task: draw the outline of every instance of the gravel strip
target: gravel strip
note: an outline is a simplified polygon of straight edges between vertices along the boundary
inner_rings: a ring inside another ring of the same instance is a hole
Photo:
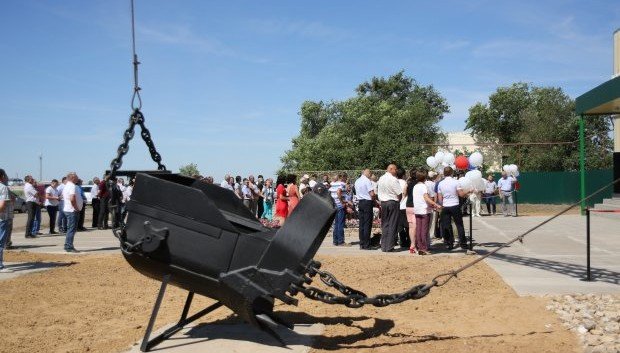
[[[558,314],[564,325],[578,334],[586,353],[620,353],[620,294],[585,294],[574,295],[550,296],[550,302],[546,308]]]

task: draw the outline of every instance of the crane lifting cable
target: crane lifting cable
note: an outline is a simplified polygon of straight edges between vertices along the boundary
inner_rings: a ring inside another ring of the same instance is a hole
[[[134,9],[134,0],[131,0],[131,21],[134,81],[129,124],[123,135],[123,141],[110,165],[108,188],[113,196],[110,202],[113,208],[118,200],[114,178],[118,175],[135,174],[135,184],[131,199],[126,205],[128,212],[126,222],[119,222],[113,233],[119,239],[121,252],[130,265],[143,274],[162,282],[141,346],[141,351],[147,351],[155,345],[168,338],[191,322],[222,306],[226,306],[245,321],[267,332],[284,345],[275,330],[278,326],[293,327],[273,313],[275,298],[292,305],[297,305],[296,294],[301,293],[308,298],[330,304],[338,304],[353,308],[369,305],[380,307],[423,298],[434,287],[440,287],[463,271],[515,242],[579,204],[582,200],[488,253],[455,270],[437,275],[427,283],[417,284],[400,293],[369,296],[360,290],[347,286],[330,273],[321,269],[321,264],[313,259],[333,222],[336,210],[328,190],[321,183],[302,199],[280,229],[265,228],[232,191],[177,174],[170,173],[162,163],[145,123],[138,81],[138,58],[136,51]],[[179,322],[155,338],[150,337],[168,283],[189,291]],[[157,167],[155,171],[132,172],[120,171],[122,160],[128,150],[136,125],[140,126],[142,136]],[[216,299],[216,303],[188,317],[194,293]],[[310,285],[317,276],[327,286],[339,292],[335,294]],[[605,190],[609,185],[584,198],[589,199]]]

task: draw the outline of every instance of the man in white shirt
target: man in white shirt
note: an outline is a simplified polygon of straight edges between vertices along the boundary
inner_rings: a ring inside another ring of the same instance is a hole
[[[300,182],[299,190],[300,198],[302,198],[309,190],[310,189],[306,190],[308,187],[309,178],[310,178],[308,174],[304,174],[301,179]]]
[[[59,195],[58,216],[56,224],[58,225],[58,230],[59,228],[60,233],[66,233],[66,217],[64,213],[64,207],[63,190],[66,183],[66,176],[64,176],[61,181],[61,182],[57,188],[58,193]]]
[[[25,201],[26,201],[27,213],[28,214],[25,232],[25,238],[35,238],[38,236],[36,234],[32,234],[32,231],[35,218],[35,215],[40,207],[38,203],[39,201],[38,192],[33,185],[34,179],[30,174],[25,177],[24,193]]]
[[[384,252],[392,252],[396,250],[394,249],[399,221],[399,202],[402,197],[402,190],[396,176],[397,166],[394,164],[390,164],[387,169],[385,174],[379,178],[377,186],[378,192],[378,198],[381,203],[381,209],[380,213],[382,234],[381,239],[381,250]]]
[[[483,195],[483,199],[486,205],[487,211],[489,215],[496,215],[496,202],[495,195],[496,197],[497,184],[494,180],[493,174],[489,174],[485,183],[485,189]]]
[[[497,185],[502,203],[502,211],[505,217],[511,216],[516,217],[516,211],[514,205],[513,193],[514,189],[514,185],[517,179],[512,176],[508,176],[507,172],[502,172],[502,178],[498,179]]]
[[[373,199],[376,197],[373,185],[370,179],[371,173],[369,169],[365,169],[360,176],[355,182],[354,187],[358,201],[359,217],[359,233],[360,249],[365,250],[370,250],[371,248],[370,244],[372,223],[373,219]]]
[[[92,181],[93,183],[91,188],[92,220],[92,225],[93,229],[98,227],[98,222],[100,206],[100,201],[98,197],[100,180],[98,177],[94,177]]]
[[[435,180],[437,179],[437,173],[433,171],[429,171],[425,184],[428,190],[428,195],[433,201],[437,201],[435,189],[436,184]],[[435,233],[436,225],[438,216],[438,212],[435,208],[431,209],[429,225],[429,231],[427,237],[427,243],[430,247],[431,241],[431,235]]]
[[[84,205],[84,201],[76,185],[79,178],[75,172],[72,172],[67,175],[67,182],[63,190],[64,208],[63,210],[67,219],[67,230],[64,248],[66,252],[78,253],[73,244],[78,224],[79,218],[79,214]]]
[[[439,183],[438,190],[438,203],[442,205],[441,221],[442,233],[444,241],[449,251],[454,248],[454,235],[452,231],[452,226],[451,221],[453,220],[456,225],[459,239],[459,244],[462,249],[468,249],[464,228],[461,210],[459,203],[459,197],[466,197],[468,193],[462,190],[457,180],[453,178],[453,169],[449,166],[444,168],[444,174],[445,178]]]
[[[49,234],[57,234],[55,230],[56,216],[57,218],[59,200],[59,196],[57,188],[58,184],[58,180],[53,179],[50,186],[47,187],[45,191],[45,200],[44,204],[46,208],[49,218]]]
[[[229,190],[234,191],[233,186],[232,186],[230,181],[232,177],[228,174],[226,174],[223,181],[220,184],[220,186],[224,188]]]

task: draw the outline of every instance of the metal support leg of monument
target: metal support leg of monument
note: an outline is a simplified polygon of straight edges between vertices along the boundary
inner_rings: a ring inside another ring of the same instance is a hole
[[[165,275],[162,280],[162,283],[144,336],[140,349],[143,352],[147,352],[152,348],[167,339],[168,339],[188,324],[221,307],[224,304],[217,302],[211,305],[191,316],[187,318],[194,294],[193,292],[189,292],[179,321],[173,326],[167,329],[159,335],[151,339],[150,337],[168,283],[170,279],[170,275]]]

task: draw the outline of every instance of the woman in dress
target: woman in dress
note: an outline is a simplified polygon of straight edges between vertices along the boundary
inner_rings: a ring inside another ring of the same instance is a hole
[[[273,218],[273,207],[275,196],[275,191],[272,184],[273,180],[270,178],[265,181],[265,183],[262,191],[263,197],[264,206],[263,208],[264,210],[261,216],[262,218],[266,219],[271,222]]]
[[[278,175],[276,182],[276,212],[273,218],[278,221],[280,226],[283,225],[285,220],[288,215],[288,197],[286,192],[285,183],[286,179],[284,175]]]
[[[287,179],[288,185],[287,189],[288,203],[288,214],[290,215],[299,202],[300,198],[299,190],[296,184],[297,175],[293,174],[289,174]]]

